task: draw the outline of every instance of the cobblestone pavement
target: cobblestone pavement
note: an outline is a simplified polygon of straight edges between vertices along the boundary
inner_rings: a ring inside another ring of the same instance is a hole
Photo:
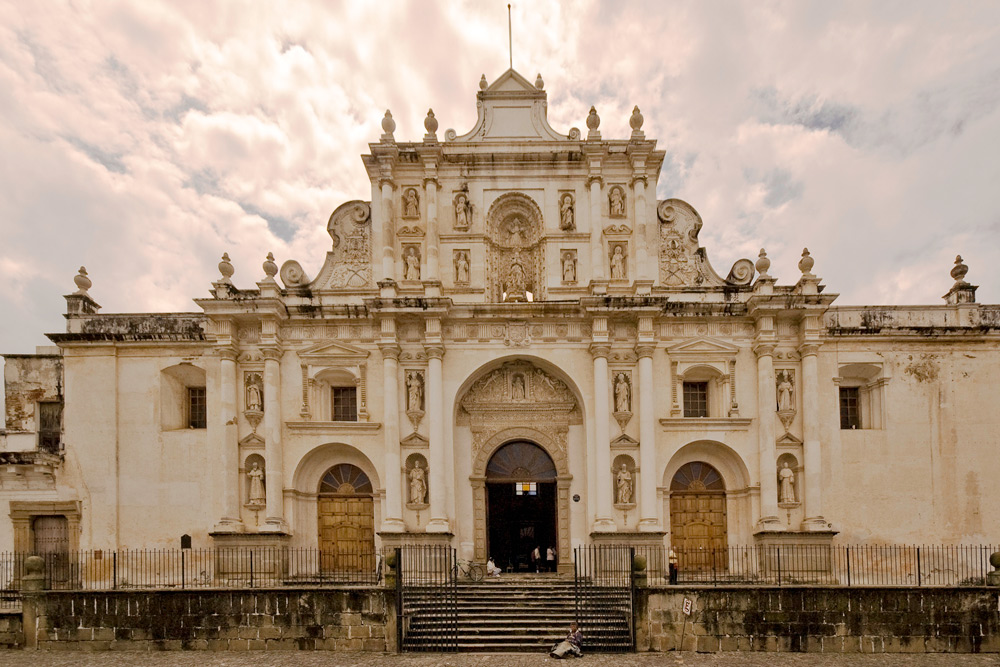
[[[543,654],[426,654],[388,655],[376,654],[290,651],[286,652],[243,652],[238,654],[199,652],[172,652],[156,653],[134,652],[16,651],[0,651],[0,666],[7,667],[336,667],[524,667],[559,664]],[[974,667],[1000,665],[1000,655],[917,654],[835,655],[772,653],[720,653],[716,654],[666,653],[665,654],[587,655],[579,662],[569,662],[580,666],[649,667],[655,666],[714,667],[730,666],[769,667],[817,666],[822,667]]]

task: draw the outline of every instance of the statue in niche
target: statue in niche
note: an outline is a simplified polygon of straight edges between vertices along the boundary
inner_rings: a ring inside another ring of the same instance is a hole
[[[469,283],[470,279],[470,265],[468,253],[464,251],[460,251],[456,253],[455,261],[456,283],[463,284]]]
[[[404,276],[404,280],[416,281],[420,281],[420,257],[416,247],[411,245],[407,250],[404,256],[404,263],[405,267]]]
[[[621,372],[616,375],[614,386],[615,412],[631,412],[631,407],[630,386],[628,377],[625,372]]]
[[[459,229],[465,229],[469,227],[470,223],[470,209],[471,207],[465,194],[459,193],[455,200],[455,210],[456,220],[455,227]]]
[[[619,471],[617,474],[617,504],[626,504],[631,503],[633,490],[632,485],[632,476],[629,471],[626,463],[622,463]]]
[[[624,194],[621,188],[616,186],[611,189],[609,196],[609,207],[610,217],[625,217],[625,205]]]
[[[411,218],[415,218],[419,216],[419,200],[417,192],[415,188],[410,188],[405,192],[404,199],[404,217]]]
[[[611,259],[611,276],[613,280],[623,280],[627,279],[624,253],[622,245],[615,245]]]
[[[525,300],[526,294],[526,288],[525,273],[523,268],[519,261],[514,261],[511,266],[509,273],[507,296],[507,301],[521,301]]]
[[[420,505],[425,504],[427,488],[426,470],[422,465],[421,459],[417,458],[414,463],[408,475],[409,479],[409,503]]]
[[[253,505],[265,505],[266,501],[266,494],[264,482],[264,471],[260,469],[258,462],[254,461],[251,468],[247,473],[249,490],[248,495],[248,504]]]
[[[526,400],[526,394],[525,381],[523,375],[519,374],[515,374],[512,380],[512,400]]]
[[[786,461],[782,464],[783,466],[779,473],[780,488],[779,493],[779,501],[782,503],[796,503],[796,498],[794,486],[795,478],[794,472]]]
[[[407,411],[423,411],[423,378],[419,372],[412,371],[407,374],[406,380],[407,396]]]
[[[567,194],[561,199],[560,212],[560,229],[564,231],[571,231],[575,229],[575,222],[574,203],[572,195]]]
[[[779,411],[789,411],[794,410],[793,391],[794,387],[789,372],[784,372],[779,375],[779,380],[777,386],[777,399]]]
[[[245,385],[246,383],[246,411],[263,411],[262,390],[262,379],[259,373],[251,373],[246,376]]]
[[[576,281],[576,261],[572,252],[563,253],[562,262],[562,276],[563,282],[571,283]]]
[[[525,234],[527,229],[525,221],[515,215],[507,225],[508,240],[508,244],[514,247],[521,247],[526,243]]]

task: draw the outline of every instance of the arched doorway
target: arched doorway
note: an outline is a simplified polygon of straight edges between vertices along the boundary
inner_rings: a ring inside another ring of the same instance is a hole
[[[726,552],[727,536],[726,490],[723,478],[713,466],[701,461],[693,461],[680,467],[671,480],[670,493],[671,546],[679,556],[681,569],[698,571],[724,568],[728,560]]]
[[[545,566],[544,560],[547,548],[557,546],[557,470],[551,458],[540,446],[528,441],[514,441],[501,446],[491,457],[486,468],[488,540],[488,553],[499,567],[516,571],[534,571]],[[543,563],[532,564],[529,554],[538,547]]]
[[[373,486],[367,475],[355,465],[344,463],[332,466],[320,480],[318,495],[318,520],[320,559],[320,570],[325,573],[366,571],[374,569],[374,511]]]

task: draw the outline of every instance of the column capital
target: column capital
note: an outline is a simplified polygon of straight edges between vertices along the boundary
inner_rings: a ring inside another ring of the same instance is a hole
[[[238,352],[236,348],[231,346],[226,346],[222,347],[217,347],[215,351],[216,355],[223,361],[236,361],[238,357]]]
[[[772,357],[777,346],[775,341],[759,341],[754,343],[753,348],[752,348],[755,355],[758,359],[765,356]]]
[[[813,356],[817,355],[821,343],[815,342],[807,342],[802,344],[798,347],[798,351],[802,357]]]
[[[602,358],[606,359],[609,357],[611,348],[610,343],[595,343],[590,344],[589,350],[593,358]]]
[[[644,187],[648,185],[648,178],[645,174],[641,175],[637,174],[632,176],[631,186],[632,185],[633,189],[637,183],[641,183]]]
[[[598,185],[603,186],[603,179],[601,175],[597,174],[592,174],[594,175],[589,175],[586,181],[586,186],[589,188],[596,182]]]
[[[440,186],[437,176],[432,176],[428,175],[423,177],[423,185],[426,190],[428,186],[432,186],[436,189]]]
[[[282,355],[282,351],[280,347],[274,346],[270,346],[266,347],[262,347],[261,350],[262,355],[266,361],[279,361]]]
[[[640,344],[635,347],[635,352],[639,358],[652,357],[654,354],[656,349],[655,344],[649,343],[644,344]]]
[[[389,359],[396,361],[398,361],[401,350],[399,346],[394,343],[387,344],[385,343],[379,343],[378,346],[380,352],[384,360]]]
[[[424,349],[429,359],[442,359],[445,353],[444,347],[440,345],[427,345]]]
[[[395,187],[394,181],[391,174],[387,175],[384,174],[379,177],[378,183],[379,189],[383,188],[387,185],[391,188]]]

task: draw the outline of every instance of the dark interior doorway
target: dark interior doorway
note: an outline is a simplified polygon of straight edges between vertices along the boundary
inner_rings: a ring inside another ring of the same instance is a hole
[[[487,466],[487,498],[488,552],[497,566],[507,571],[532,572],[537,569],[531,560],[531,551],[537,547],[542,559],[539,569],[544,570],[548,564],[545,560],[547,548],[557,546],[556,483],[556,469],[551,459],[543,449],[531,442],[518,441],[505,444],[495,452]]]

